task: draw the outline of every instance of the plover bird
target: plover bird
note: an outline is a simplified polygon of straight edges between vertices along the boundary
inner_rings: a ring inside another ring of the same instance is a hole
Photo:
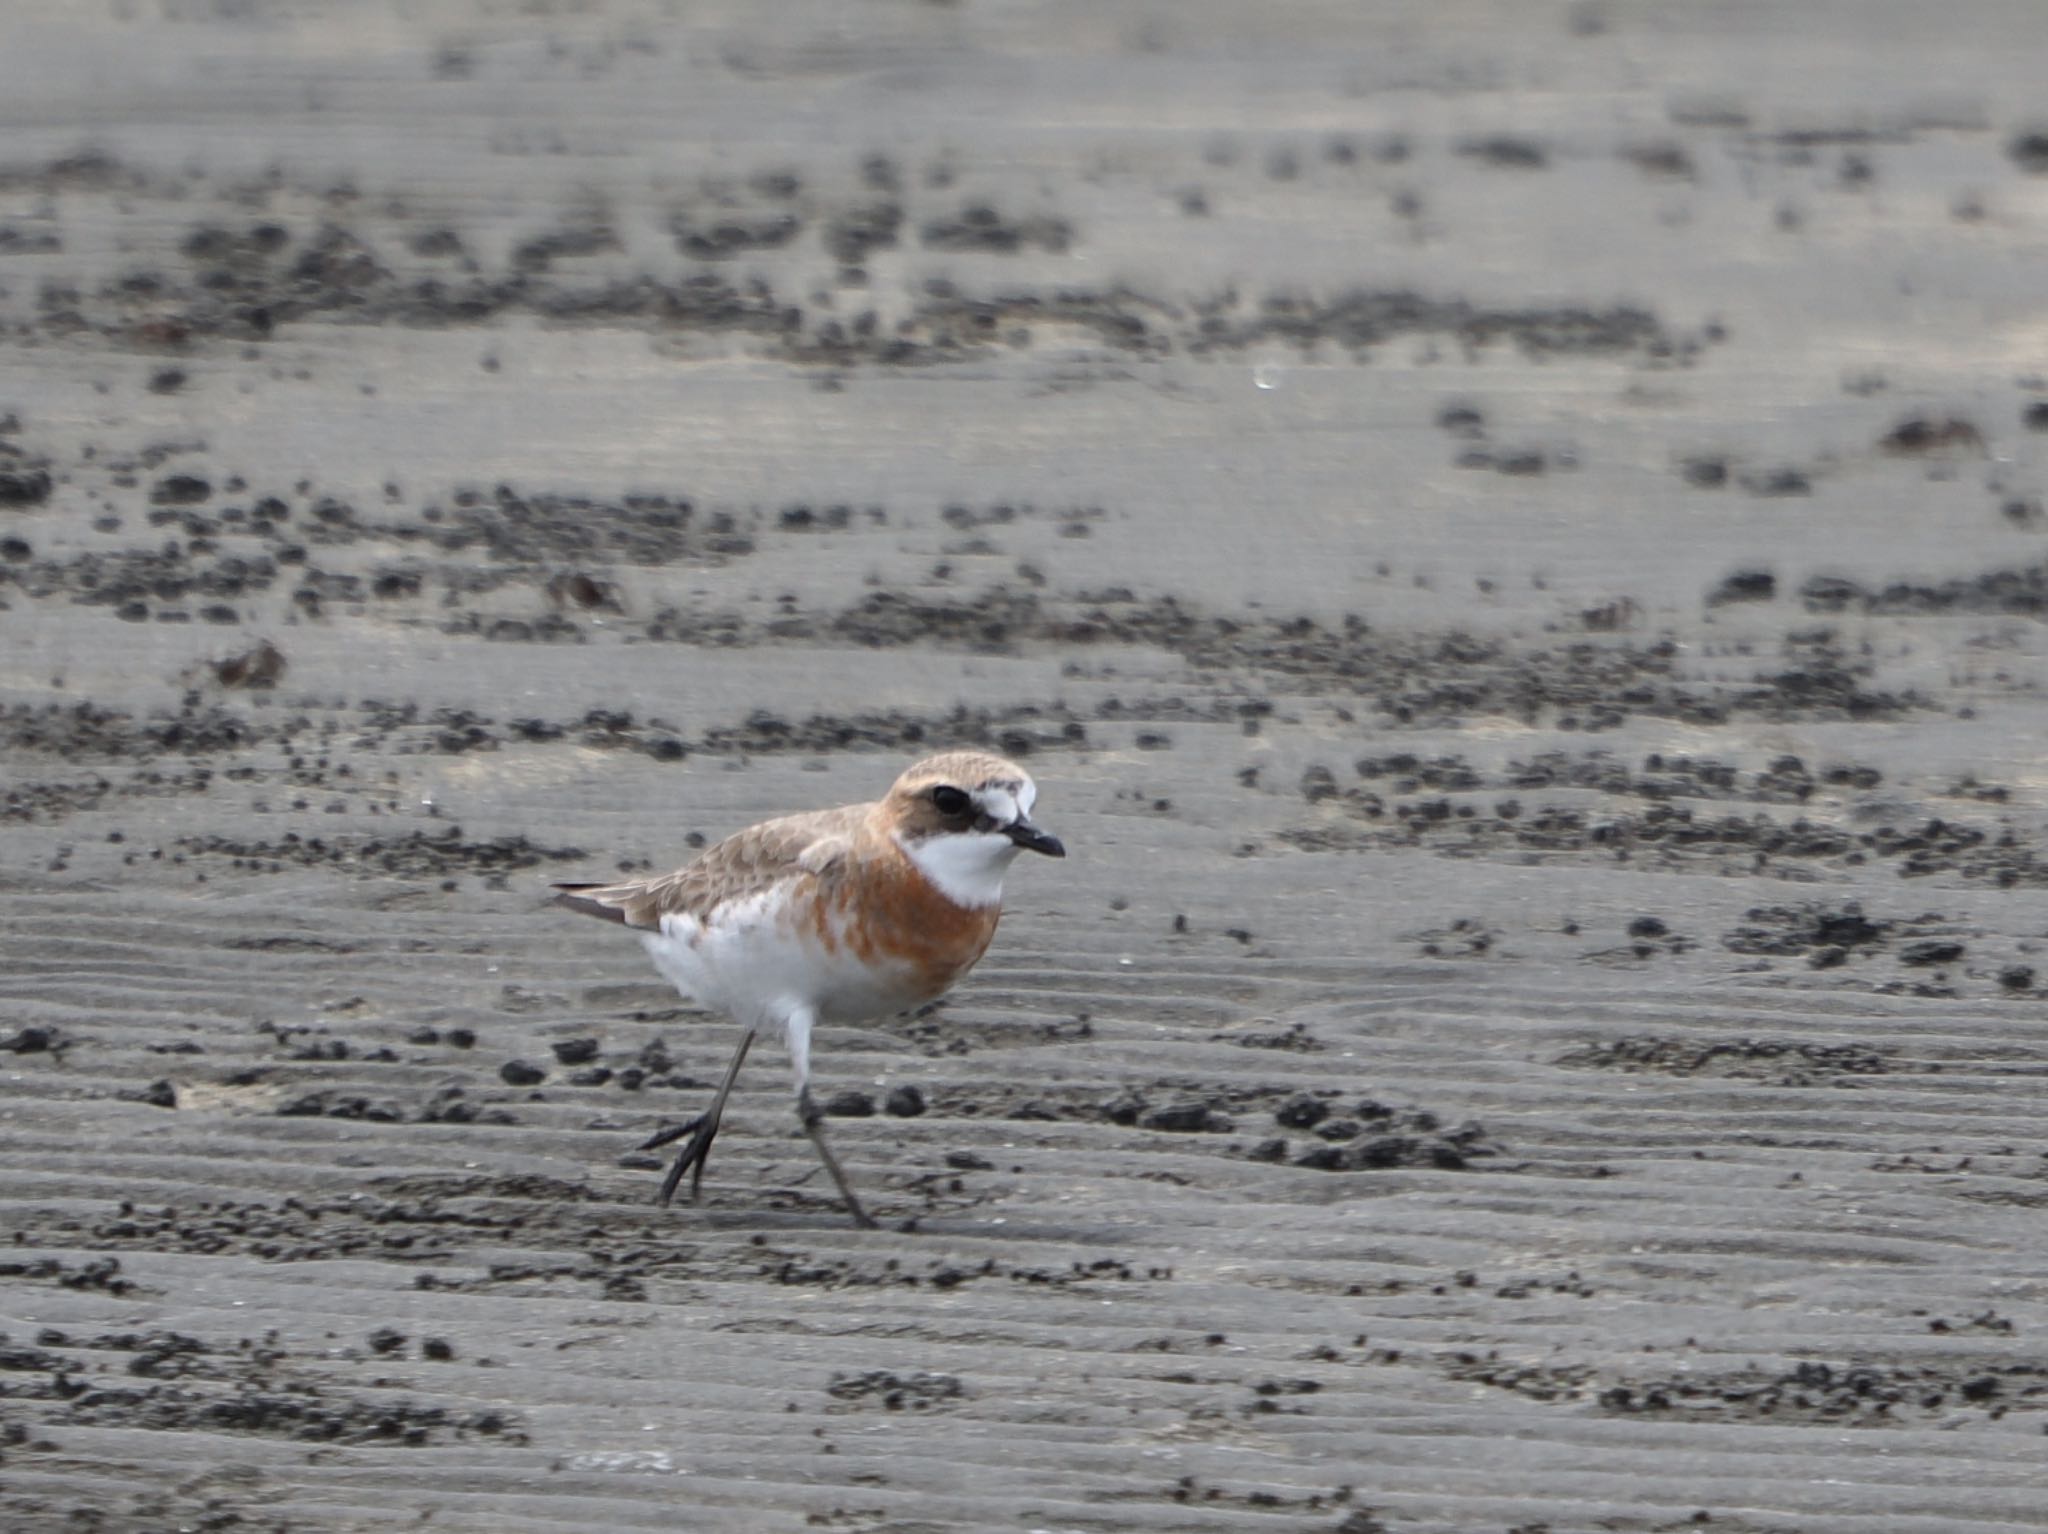
[[[929,757],[906,770],[880,801],[777,818],[741,830],[666,877],[611,884],[554,883],[558,904],[635,929],[658,970],[689,1000],[730,1015],[744,1030],[712,1103],[700,1117],[646,1141],[645,1150],[690,1136],[657,1197],[666,1206],[687,1171],[694,1199],[734,1081],[758,1032],[780,1029],[791,1055],[799,1120],[859,1226],[874,1226],[827,1144],[809,1085],[809,1047],[814,1026],[870,1020],[912,1008],[944,994],[983,956],[998,924],[1005,872],[1020,850],[1064,857],[1062,841],[1031,822],[1037,787],[1021,767],[993,755],[962,750]]]

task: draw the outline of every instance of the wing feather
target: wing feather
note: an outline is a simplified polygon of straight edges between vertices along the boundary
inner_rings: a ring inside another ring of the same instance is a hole
[[[800,874],[828,879],[853,846],[854,837],[870,807],[863,805],[778,818],[752,826],[714,845],[693,862],[663,877],[610,883],[555,883],[556,902],[570,909],[635,928],[659,930],[665,917],[684,913],[703,922],[726,903],[748,900]]]

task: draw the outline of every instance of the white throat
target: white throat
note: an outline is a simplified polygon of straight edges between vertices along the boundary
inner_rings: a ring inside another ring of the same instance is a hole
[[[956,833],[936,835],[913,843],[898,836],[896,840],[917,867],[947,899],[964,908],[982,908],[1001,904],[1004,873],[1020,849],[1007,836],[996,833]]]

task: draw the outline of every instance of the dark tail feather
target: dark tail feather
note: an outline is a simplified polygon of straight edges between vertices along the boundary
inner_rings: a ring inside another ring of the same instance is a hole
[[[628,912],[621,907],[602,901],[588,898],[585,892],[608,888],[600,883],[553,883],[550,887],[556,891],[554,903],[584,914],[623,925],[628,924]]]

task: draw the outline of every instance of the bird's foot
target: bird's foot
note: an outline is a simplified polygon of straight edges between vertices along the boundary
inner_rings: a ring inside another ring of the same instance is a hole
[[[656,1149],[689,1135],[689,1141],[667,1173],[656,1202],[665,1207],[670,1204],[685,1173],[694,1171],[691,1187],[691,1200],[696,1201],[699,1193],[705,1160],[721,1125],[722,1114],[706,1113],[683,1124],[659,1131],[637,1148],[643,1151]]]

